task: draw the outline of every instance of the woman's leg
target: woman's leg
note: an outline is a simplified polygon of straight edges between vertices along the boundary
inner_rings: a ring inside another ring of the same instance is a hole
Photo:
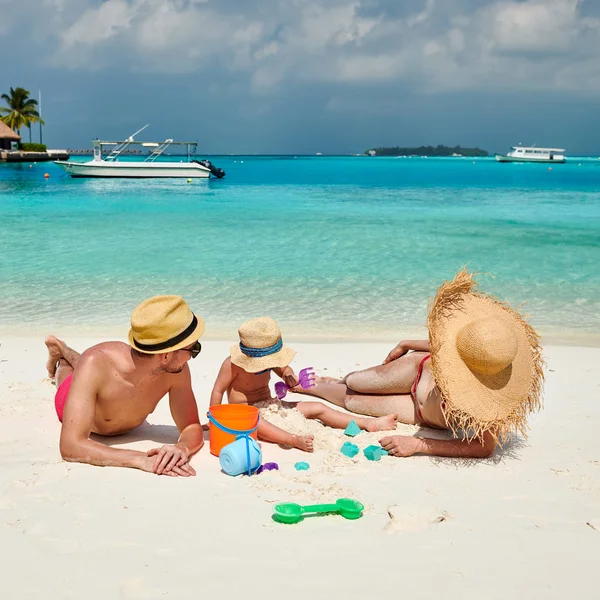
[[[385,365],[380,365],[363,370],[354,372],[347,375],[344,381],[351,390],[364,394],[409,394],[418,372],[418,366],[427,353],[423,352],[411,352]]]
[[[420,362],[429,354],[423,352],[411,352],[385,365],[379,365],[362,370],[351,372],[341,379],[337,379],[330,377],[316,377],[317,384],[330,383],[341,383],[346,385],[353,391],[365,394],[409,394],[417,374]]]
[[[302,389],[300,385],[294,388],[294,392],[317,397],[332,403],[354,413],[376,417],[397,414],[399,421],[408,424],[416,424],[420,423],[411,395],[407,394],[374,395],[360,394],[355,392],[342,383],[322,383],[307,389]]]

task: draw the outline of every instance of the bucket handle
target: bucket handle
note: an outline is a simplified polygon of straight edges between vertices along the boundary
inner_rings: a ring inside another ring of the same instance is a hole
[[[211,414],[209,410],[207,413],[207,417],[211,423],[224,432],[236,436],[236,440],[240,438],[245,438],[246,442],[246,449],[248,469],[248,476],[252,475],[251,461],[250,456],[250,434],[257,430],[260,419],[260,415],[257,415],[257,422],[255,427],[247,430],[234,430],[227,427],[218,422]],[[256,470],[261,466],[259,465],[255,470]]]

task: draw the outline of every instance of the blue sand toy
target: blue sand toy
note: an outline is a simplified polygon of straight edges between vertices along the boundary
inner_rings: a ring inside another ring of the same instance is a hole
[[[254,439],[244,435],[239,435],[235,441],[223,447],[220,452],[219,459],[222,470],[227,474],[231,476],[236,476],[245,473],[249,474],[258,470],[262,461],[262,453],[259,445]]]
[[[294,468],[299,471],[308,470],[310,467],[309,463],[305,462],[297,462],[296,464],[295,462]]]
[[[354,420],[351,420],[344,432],[344,434],[348,436],[353,437],[361,433],[361,429],[360,428]]]
[[[355,456],[359,453],[359,448],[357,445],[353,444],[350,442],[345,442],[340,449],[341,452],[346,456],[352,458]]]
[[[385,450],[379,446],[374,445],[370,445],[363,450],[363,452],[366,458],[371,461],[379,461],[384,452],[386,455],[387,453]]]

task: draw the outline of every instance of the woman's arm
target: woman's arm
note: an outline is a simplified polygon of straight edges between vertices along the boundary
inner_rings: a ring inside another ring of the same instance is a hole
[[[406,436],[388,436],[380,440],[380,444],[390,455],[398,457],[408,457],[417,454],[423,454],[432,456],[466,458],[489,458],[493,453],[497,443],[488,431],[483,436],[483,441],[477,440],[440,440],[429,438]]]
[[[386,364],[395,360],[410,351],[430,352],[429,340],[403,340],[390,352],[382,364]]]

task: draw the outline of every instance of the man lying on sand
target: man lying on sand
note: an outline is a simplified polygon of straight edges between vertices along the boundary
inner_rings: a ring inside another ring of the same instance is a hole
[[[472,275],[463,270],[452,281],[444,283],[438,291],[429,312],[428,323],[429,341],[403,341],[392,350],[382,365],[349,374],[341,380],[321,378],[316,386],[305,390],[298,386],[293,391],[320,397],[353,412],[370,415],[397,413],[401,422],[435,428],[451,429],[455,436],[460,432],[462,439],[444,440],[398,435],[384,437],[380,442],[390,455],[401,457],[423,454],[450,457],[487,458],[493,453],[496,443],[504,441],[512,431],[525,434],[527,415],[541,405],[540,397],[543,383],[543,363],[538,335],[517,311],[491,297],[478,293]]]
[[[203,437],[187,362],[198,355],[201,349],[199,339],[205,329],[203,321],[192,313],[185,301],[178,296],[156,296],[141,303],[133,312],[128,344],[120,342],[107,342],[96,345],[80,354],[52,335],[46,339],[49,355],[47,366],[49,376],[55,379],[57,387],[55,402],[58,417],[61,422],[60,451],[64,460],[104,466],[131,467],[146,471],[175,477],[196,475],[189,458],[203,446]],[[146,453],[132,450],[112,448],[90,438],[91,433],[109,436],[125,433],[141,425],[149,414],[153,412],[161,398],[168,392],[172,417],[181,433],[176,444],[153,449]]]
[[[210,406],[221,404],[223,396],[227,391],[229,404],[250,404],[257,405],[261,411],[278,399],[272,399],[269,384],[272,370],[290,387],[296,386],[299,381],[289,365],[295,355],[295,351],[283,344],[280,330],[274,320],[266,316],[249,321],[239,328],[240,343],[231,347],[230,356],[223,362],[213,388],[210,400]],[[317,419],[325,425],[344,430],[353,419],[360,428],[369,431],[383,431],[396,429],[397,415],[392,414],[378,418],[354,418],[347,414],[332,409],[319,402],[304,402],[296,403],[284,402],[283,406],[290,409],[296,409],[309,419]],[[312,435],[292,435],[261,418],[257,432],[259,438],[266,441],[289,446],[312,453],[314,439]]]

